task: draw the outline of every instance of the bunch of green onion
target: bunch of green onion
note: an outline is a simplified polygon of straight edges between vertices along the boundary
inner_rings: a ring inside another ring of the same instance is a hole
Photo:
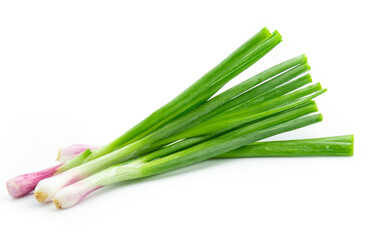
[[[66,208],[74,205],[91,192],[104,186],[121,181],[151,176],[180,168],[202,161],[214,158],[257,157],[270,156],[350,156],[353,152],[353,135],[309,139],[263,142],[259,141],[272,136],[304,127],[322,121],[322,114],[314,114],[318,109],[313,99],[326,91],[319,83],[311,84],[310,68],[304,55],[298,56],[270,68],[213,97],[224,85],[260,59],[281,42],[282,38],[277,31],[271,33],[265,27],[182,93],[125,133],[105,146],[95,147],[84,145],[74,145],[60,150],[58,155],[59,165],[38,172],[21,175],[7,181],[8,193],[14,197],[21,197],[34,190],[34,195],[39,202],[53,202],[59,208]]]

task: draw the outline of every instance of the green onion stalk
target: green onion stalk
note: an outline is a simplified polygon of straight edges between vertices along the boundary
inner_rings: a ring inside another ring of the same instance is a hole
[[[309,139],[287,140],[281,141],[259,142],[244,146],[239,148],[217,156],[215,158],[221,159],[232,158],[240,158],[263,157],[296,157],[319,156],[353,156],[354,143],[354,139],[353,135],[344,135],[342,136],[327,137],[321,138]]]

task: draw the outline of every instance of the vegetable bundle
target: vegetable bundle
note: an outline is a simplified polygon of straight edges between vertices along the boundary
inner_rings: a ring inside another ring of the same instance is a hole
[[[311,139],[264,142],[256,142],[281,133],[298,129],[322,121],[322,114],[312,114],[317,112],[317,106],[313,99],[326,91],[319,83],[311,84],[310,68],[304,55],[298,56],[270,68],[213,97],[224,85],[260,59],[281,42],[282,38],[277,31],[271,33],[265,27],[182,93],[125,133],[105,146],[95,147],[84,145],[74,145],[60,150],[58,157],[60,164],[38,172],[21,175],[7,181],[8,193],[14,197],[21,197],[34,190],[34,195],[39,202],[53,201],[58,208],[66,208],[74,205],[91,192],[101,187],[121,181],[145,177],[170,171],[212,158],[256,157],[269,156],[350,156],[353,151],[353,139],[352,135]]]

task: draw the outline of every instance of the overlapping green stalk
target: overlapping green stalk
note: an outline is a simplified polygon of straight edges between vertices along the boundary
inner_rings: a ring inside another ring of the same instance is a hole
[[[258,142],[244,146],[217,156],[214,158],[233,158],[266,157],[290,157],[313,156],[353,156],[354,140],[353,135],[345,135],[343,136],[329,137],[310,139],[289,140],[265,142]]]

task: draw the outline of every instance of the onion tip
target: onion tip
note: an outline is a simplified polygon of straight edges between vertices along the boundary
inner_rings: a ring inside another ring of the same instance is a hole
[[[53,202],[56,207],[56,208],[61,209],[62,209],[61,203],[56,199],[53,199]]]
[[[45,202],[46,198],[47,200],[48,195],[47,193],[39,191],[35,191],[37,192],[34,192],[34,196],[37,200],[37,201],[41,202]]]

